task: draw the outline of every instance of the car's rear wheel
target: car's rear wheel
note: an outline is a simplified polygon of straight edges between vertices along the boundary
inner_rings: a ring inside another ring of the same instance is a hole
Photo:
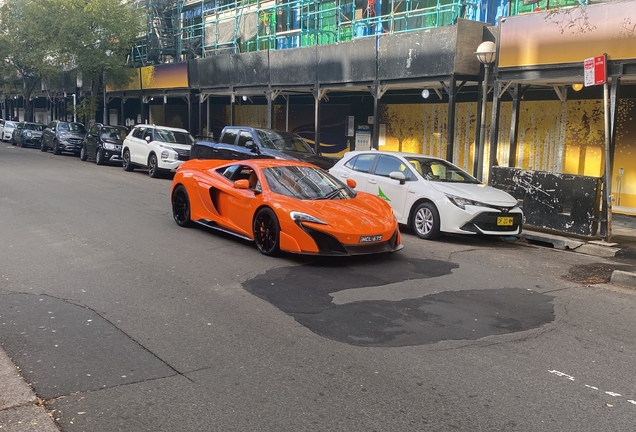
[[[44,142],[42,142],[40,146],[40,150],[43,152],[47,152],[48,149],[47,146],[44,145]]]
[[[103,154],[101,149],[99,147],[96,152],[95,159],[97,165],[103,165],[104,163]]]
[[[148,173],[151,178],[155,178],[159,177],[159,171],[157,159],[155,154],[151,153],[148,160]]]
[[[80,160],[85,161],[87,160],[87,152],[86,147],[87,146],[83,145],[80,151]]]
[[[186,188],[182,185],[177,185],[172,194],[172,206],[173,216],[175,221],[179,226],[183,227],[187,227],[191,226],[190,211],[190,206],[189,199]]]
[[[56,155],[60,155],[61,153],[61,148],[59,147],[59,143],[56,141],[54,141],[53,146],[53,153]]]
[[[129,172],[134,170],[134,167],[130,159],[130,153],[128,149],[123,150],[122,160],[123,160],[122,166],[124,170]]]
[[[274,211],[267,207],[258,211],[254,219],[253,226],[253,230],[254,240],[260,252],[266,255],[271,256],[277,255],[280,251],[280,228],[278,220]]]
[[[430,202],[419,204],[414,213],[413,220],[413,228],[418,236],[423,239],[427,239],[431,240],[439,237],[440,233],[440,219],[438,209]]]

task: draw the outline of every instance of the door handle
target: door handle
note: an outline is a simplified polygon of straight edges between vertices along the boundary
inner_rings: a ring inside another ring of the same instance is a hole
[[[370,180],[369,178],[368,183],[374,184],[378,184],[377,183],[375,180],[371,179]]]
[[[343,172],[340,176],[343,178],[348,178],[348,175],[344,173]]]

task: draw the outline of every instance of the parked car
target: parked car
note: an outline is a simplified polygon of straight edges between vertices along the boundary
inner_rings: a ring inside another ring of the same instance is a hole
[[[268,158],[298,160],[311,163],[327,170],[334,165],[337,159],[317,155],[309,144],[297,134],[269,129],[235,126],[225,126],[221,133],[218,142],[202,141],[197,141],[193,149],[193,158],[210,159],[239,160],[257,158]]]
[[[0,140],[4,139],[3,138],[3,132],[5,121],[4,119],[0,119]]]
[[[29,122],[18,122],[13,132],[11,142],[14,145],[19,145],[23,147],[30,147],[39,148],[41,145],[42,133],[45,125],[39,123]]]
[[[46,126],[43,132],[42,137],[41,151],[46,152],[50,147],[55,155],[59,155],[64,151],[73,153],[79,156],[84,139],[86,135],[86,131],[85,127],[82,123],[54,120]]]
[[[126,137],[128,133],[128,129],[123,126],[111,126],[98,123],[92,126],[88,131],[80,152],[80,160],[85,161],[88,159],[94,159],[97,165],[102,165],[106,163],[117,161],[121,161],[121,154],[123,141]]]
[[[441,232],[465,234],[506,235],[516,235],[522,231],[523,214],[516,199],[504,191],[485,185],[458,167],[442,159],[410,153],[381,152],[373,151],[355,151],[347,153],[329,172],[341,180],[353,179],[357,184],[356,190],[375,194],[387,201],[391,205],[400,224],[411,226],[420,238],[433,239],[439,236]]]
[[[2,141],[11,141],[13,133],[14,128],[15,130],[16,122],[10,121],[5,121],[5,122],[2,133]]]
[[[393,252],[403,248],[397,222],[389,205],[374,195],[354,192],[355,183],[351,181],[349,186],[339,181],[323,169],[307,163],[289,160],[257,159],[228,162],[221,160],[201,160],[193,159],[180,166],[173,180],[171,198],[174,219],[179,226],[188,226],[193,222],[253,241],[264,255],[274,255],[281,251],[303,254],[336,255],[352,255]]]
[[[140,124],[134,127],[126,137],[123,142],[122,157],[123,161],[122,166],[125,171],[132,171],[137,167],[147,168],[150,177],[155,178],[166,172],[174,172],[178,166],[189,159],[192,146],[194,139],[187,130],[162,126]]]

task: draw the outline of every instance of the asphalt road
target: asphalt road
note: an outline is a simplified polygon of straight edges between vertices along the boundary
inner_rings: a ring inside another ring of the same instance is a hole
[[[252,244],[204,229],[182,229],[173,222],[169,201],[170,179],[150,179],[144,171],[127,173],[117,166],[100,167],[69,155],[57,155],[0,144],[0,343],[64,431],[574,431],[633,430],[636,413],[635,343],[636,297],[632,291],[587,283],[582,270],[608,263],[598,258],[496,239],[449,236],[432,243],[404,233],[405,250],[388,256],[347,259],[323,259],[293,256],[265,258]]]

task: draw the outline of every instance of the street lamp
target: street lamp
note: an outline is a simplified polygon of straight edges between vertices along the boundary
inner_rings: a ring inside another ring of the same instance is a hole
[[[496,46],[494,42],[490,41],[485,41],[479,45],[475,54],[484,67],[484,78],[482,84],[482,96],[481,117],[479,141],[475,152],[477,156],[476,177],[481,181],[483,181],[483,173],[484,151],[485,141],[486,119],[486,111],[489,77],[490,65],[494,62],[496,54]]]

